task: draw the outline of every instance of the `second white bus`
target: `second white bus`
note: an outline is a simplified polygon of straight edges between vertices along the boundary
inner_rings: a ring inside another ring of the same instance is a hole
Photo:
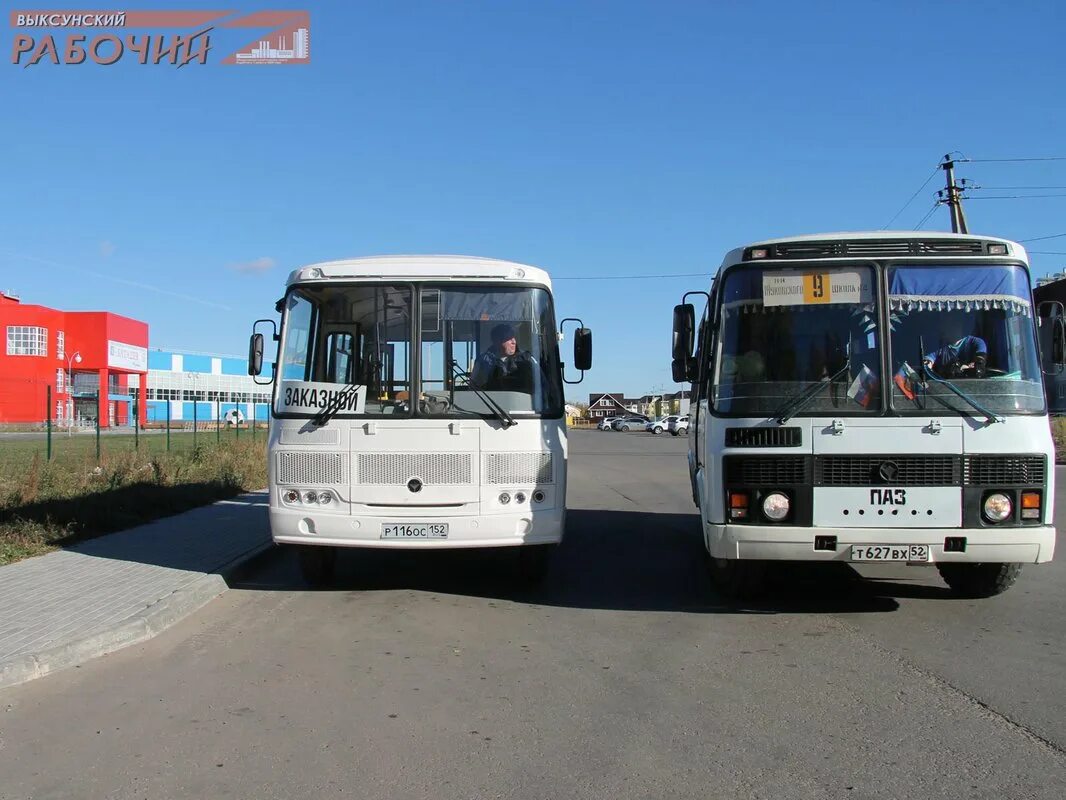
[[[992,596],[1012,585],[1023,565],[1050,561],[1056,548],[1053,512],[1055,455],[1048,418],[1035,322],[1046,322],[1050,349],[1061,363],[1064,347],[1062,322],[1035,311],[1025,248],[999,238],[954,234],[873,232],[817,235],[757,242],[727,253],[709,291],[706,313],[696,335],[694,306],[684,302],[674,309],[674,379],[693,381],[689,463],[694,496],[715,581],[727,594],[750,595],[761,590],[770,562],[829,560],[935,566],[952,591],[965,596]]]

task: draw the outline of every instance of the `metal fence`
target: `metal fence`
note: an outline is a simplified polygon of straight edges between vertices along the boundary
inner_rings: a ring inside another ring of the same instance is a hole
[[[108,418],[101,424],[99,391],[61,392],[51,385],[30,379],[0,378],[0,462],[38,453],[48,460],[67,455],[101,458],[108,453],[149,448],[158,451],[207,447],[247,437],[265,439],[270,423],[270,405],[259,403],[241,404],[251,409],[251,415],[224,410],[221,403],[213,403],[207,412],[197,403],[192,403],[192,419],[173,420],[170,401],[150,403],[141,415],[136,397],[118,398],[105,404]],[[256,419],[264,408],[266,420]]]

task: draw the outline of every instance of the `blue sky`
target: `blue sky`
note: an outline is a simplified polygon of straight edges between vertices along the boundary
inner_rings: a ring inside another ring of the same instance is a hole
[[[2,65],[4,190],[0,198],[0,283],[29,301],[66,309],[108,309],[150,322],[152,345],[240,354],[254,319],[270,315],[288,269],[322,259],[396,252],[462,253],[514,259],[546,268],[555,276],[558,317],[579,316],[595,331],[595,367],[570,397],[606,390],[638,394],[671,385],[668,353],[671,309],[685,290],[705,288],[708,279],[577,280],[573,278],[712,272],[727,249],[761,238],[821,231],[880,228],[918,188],[944,153],[955,149],[972,158],[1066,156],[1066,58],[1061,43],[1061,7],[1049,3],[612,2],[524,0],[323,3],[312,7],[310,67],[141,66],[131,59],[109,66]],[[1066,232],[1066,198],[969,202],[970,230],[1020,239]],[[1066,162],[960,165],[958,175],[987,186],[1066,186]],[[939,174],[899,218],[895,227],[912,229],[932,206]],[[1066,268],[1066,255],[1033,255],[1037,275]],[[209,3],[123,3],[121,10],[203,8]],[[211,40],[218,50],[243,45],[248,33],[223,32]],[[1066,252],[1065,237],[1032,244],[1035,250]],[[295,5],[235,2],[226,7],[250,11]],[[948,213],[939,208],[925,228],[949,229]],[[263,259],[275,266],[246,272],[233,267]]]

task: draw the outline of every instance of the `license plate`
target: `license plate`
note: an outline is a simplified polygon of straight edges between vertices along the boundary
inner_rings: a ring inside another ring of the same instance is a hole
[[[851,561],[902,562],[929,562],[929,545],[851,545]]]
[[[448,537],[449,523],[382,523],[380,539],[444,539]]]

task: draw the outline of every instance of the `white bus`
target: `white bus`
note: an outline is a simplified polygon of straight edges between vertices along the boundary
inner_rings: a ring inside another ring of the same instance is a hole
[[[318,263],[292,272],[277,308],[281,321],[273,380],[272,421],[268,443],[269,517],[274,542],[298,546],[303,577],[316,585],[332,577],[337,548],[453,548],[521,546],[518,564],[529,579],[543,575],[550,549],[563,538],[565,522],[567,438],[564,414],[563,368],[549,276],[541,269],[505,261],[459,256],[392,256]],[[582,373],[591,366],[591,332],[575,319],[576,324],[572,367]],[[264,341],[260,320],[250,342],[249,372],[262,372]]]
[[[727,253],[712,283],[698,333],[688,294],[674,310],[673,368],[675,380],[694,382],[688,453],[693,492],[714,579],[725,593],[743,597],[761,591],[770,561],[833,560],[935,566],[951,589],[964,596],[991,596],[1011,586],[1024,563],[1049,562],[1054,554],[1053,502],[1055,456],[1049,426],[1035,325],[1046,318],[1034,313],[1026,250],[1012,241],[971,235],[875,232],[818,235],[763,241]],[[1062,361],[1063,326],[1054,325],[1056,358]]]

